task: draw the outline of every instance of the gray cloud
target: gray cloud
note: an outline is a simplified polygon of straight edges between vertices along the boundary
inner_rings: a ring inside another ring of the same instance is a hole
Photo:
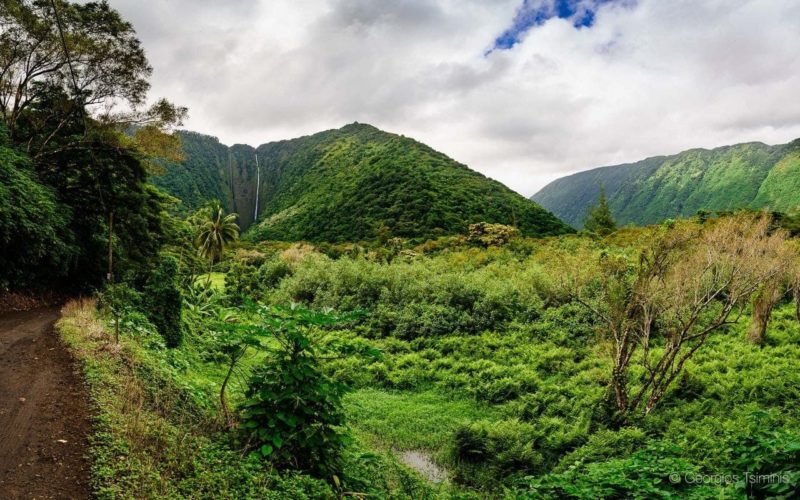
[[[577,170],[700,146],[708,147],[742,141],[784,142],[800,136],[800,3],[775,0],[639,1],[633,9],[608,4],[599,8],[593,27],[576,30],[568,20],[553,19],[528,31],[514,48],[483,55],[512,21],[522,0],[393,0],[242,0],[219,2],[208,0],[110,0],[137,29],[154,66],[153,93],[191,107],[188,128],[215,135],[225,142],[258,144],[361,121],[417,138],[528,196],[557,176]]]

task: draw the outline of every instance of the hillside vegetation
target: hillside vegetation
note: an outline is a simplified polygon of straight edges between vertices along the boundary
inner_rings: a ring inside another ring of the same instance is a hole
[[[168,348],[164,331],[146,318],[148,298],[133,299],[117,321],[105,294],[97,310],[92,303],[69,308],[60,329],[84,363],[103,415],[102,438],[94,446],[96,488],[107,496],[126,490],[141,496],[171,496],[332,498],[348,494],[413,498],[663,498],[794,497],[800,490],[800,392],[800,322],[785,280],[795,279],[796,244],[756,215],[617,231],[604,239],[570,236],[538,240],[517,238],[490,248],[461,238],[442,238],[406,248],[327,246],[327,255],[308,245],[243,243],[216,267],[224,276],[224,286],[214,285],[181,265],[184,339],[177,347]],[[405,462],[410,454],[437,467],[433,480],[416,461]],[[762,291],[778,285],[764,317]],[[112,331],[119,320],[122,341],[116,345]],[[756,324],[766,327],[758,339],[751,335]],[[632,340],[627,345],[616,340],[625,330]]]
[[[760,143],[747,143],[713,149],[694,149],[675,155],[649,158],[636,163],[597,168],[554,180],[531,198],[575,228],[581,228],[590,206],[596,202],[603,186],[613,215],[619,224],[653,224],[669,218],[691,216],[700,211],[729,211],[747,207],[787,212],[800,206],[800,139],[785,145],[770,146]]]
[[[247,229],[253,222],[258,191],[258,221],[249,231],[249,239],[300,240],[337,242],[366,240],[384,236],[417,237],[464,233],[470,223],[484,222],[514,225],[525,235],[535,236],[561,234],[570,230],[551,214],[499,183],[484,176],[416,141],[362,124],[352,125],[296,139],[265,144],[255,149],[240,145],[228,149],[213,138],[191,133],[182,133],[186,161],[181,164],[167,164],[165,175],[155,178],[155,183],[183,201],[186,208],[192,210],[211,198],[219,198],[228,210],[238,213],[241,228]]]

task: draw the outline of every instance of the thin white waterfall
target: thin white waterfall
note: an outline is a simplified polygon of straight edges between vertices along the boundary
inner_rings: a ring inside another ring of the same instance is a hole
[[[257,172],[257,179],[255,207],[254,216],[253,222],[255,223],[257,219],[258,215],[259,205],[260,180],[260,170],[257,153],[256,152],[255,157]]]

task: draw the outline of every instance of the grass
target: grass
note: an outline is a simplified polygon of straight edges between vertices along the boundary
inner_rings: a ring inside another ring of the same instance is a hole
[[[345,398],[346,407],[352,427],[373,444],[387,449],[406,450],[416,449],[429,451],[438,457],[444,453],[455,429],[460,425],[482,418],[492,418],[498,411],[470,400],[435,391],[411,392],[398,392],[370,389],[362,389],[349,394]]]
[[[210,273],[210,282],[211,288],[218,291],[223,292],[225,288],[225,273],[219,272],[212,272],[199,275],[195,280],[195,284],[203,284],[208,282]]]

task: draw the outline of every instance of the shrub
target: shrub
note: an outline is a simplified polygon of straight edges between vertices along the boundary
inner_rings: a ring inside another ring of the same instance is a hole
[[[513,475],[535,474],[543,462],[543,457],[534,447],[537,434],[533,426],[516,420],[504,420],[499,422],[480,421],[460,427],[454,434],[452,454],[456,467],[456,479],[466,484],[481,487],[495,487],[497,481]]]
[[[683,479],[697,477],[703,472],[697,465],[682,457],[683,450],[676,446],[654,441],[648,448],[634,453],[630,457],[591,463],[585,466],[573,467],[563,473],[550,474],[536,479],[528,478],[530,488],[527,492],[517,491],[514,496],[521,498],[681,498],[709,498],[720,497],[716,485]]]
[[[234,260],[225,276],[225,293],[235,305],[240,303],[244,297],[249,297],[256,300],[260,297],[260,291],[257,276],[257,267],[243,260]]]
[[[747,416],[747,431],[735,439],[728,451],[735,457],[734,470],[741,475],[748,474],[746,479],[737,484],[745,495],[752,497],[798,498],[800,491],[800,433],[783,430],[773,431],[769,421],[774,420],[769,413],[759,411]]]
[[[108,284],[98,296],[97,308],[104,313],[111,316],[114,324],[115,336],[117,342],[119,342],[119,335],[122,328],[122,323],[139,308],[142,302],[142,295],[125,283],[117,283],[115,284]]]
[[[291,267],[282,259],[277,257],[265,261],[258,269],[257,276],[258,283],[261,288],[272,288],[278,285],[281,280],[292,273]]]
[[[164,338],[167,346],[172,348],[180,346],[182,340],[182,297],[177,282],[177,260],[173,257],[164,257],[151,276],[145,290],[145,305],[148,317]]]
[[[305,470],[319,477],[330,478],[341,471],[341,456],[348,438],[341,428],[345,422],[341,399],[347,388],[325,373],[318,358],[320,345],[309,336],[310,328],[334,324],[340,318],[303,309],[280,310],[260,309],[262,328],[271,331],[277,344],[269,353],[263,364],[253,371],[246,393],[241,425],[248,446],[257,454],[271,461],[279,467]]]
[[[469,234],[468,239],[471,243],[478,244],[485,246],[501,246],[506,244],[520,234],[516,227],[501,224],[481,222],[469,225]]]

